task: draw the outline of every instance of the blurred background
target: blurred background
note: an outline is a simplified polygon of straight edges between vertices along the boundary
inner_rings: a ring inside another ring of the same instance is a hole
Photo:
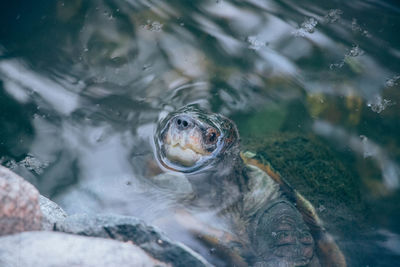
[[[312,136],[332,151],[355,180],[365,209],[353,216],[366,218],[361,229],[346,239],[345,229],[331,229],[348,258],[349,266],[393,266],[400,261],[400,7],[395,1],[374,0],[331,1],[257,0],[240,1],[230,0],[184,1],[107,0],[31,1],[17,0],[0,4],[0,163],[14,170],[39,188],[41,193],[57,202],[68,212],[107,212],[135,215],[151,222],[162,214],[164,200],[145,180],[151,162],[154,127],[159,117],[168,112],[189,103],[195,103],[211,111],[221,113],[233,119],[237,124],[243,140],[258,140],[287,133]],[[325,203],[313,203],[321,213],[327,208]]]

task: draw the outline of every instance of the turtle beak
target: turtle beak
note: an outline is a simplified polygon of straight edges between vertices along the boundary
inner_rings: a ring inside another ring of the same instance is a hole
[[[171,119],[165,133],[163,146],[165,155],[170,161],[174,162],[187,167],[192,166],[204,156],[210,155],[210,152],[204,149],[203,139],[201,130],[195,122],[190,116],[184,115],[180,115]]]

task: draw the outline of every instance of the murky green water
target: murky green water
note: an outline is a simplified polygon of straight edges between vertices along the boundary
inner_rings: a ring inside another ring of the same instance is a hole
[[[70,212],[109,212],[135,215],[152,222],[162,217],[166,203],[145,181],[151,167],[152,148],[151,143],[155,124],[160,114],[189,103],[196,103],[215,112],[220,112],[234,119],[244,140],[262,140],[286,134],[313,136],[336,156],[332,161],[339,161],[358,186],[359,200],[366,208],[348,217],[361,218],[362,227],[350,236],[345,229],[331,228],[332,232],[346,255],[349,266],[395,266],[400,260],[400,52],[400,7],[393,1],[274,1],[260,0],[238,1],[169,1],[97,0],[42,1],[18,1],[0,6],[0,154],[2,163],[12,168],[37,186],[43,194],[52,198]],[[314,204],[322,214],[328,206],[322,201]],[[291,150],[286,146],[280,155],[283,159]],[[345,221],[342,225],[353,225]]]

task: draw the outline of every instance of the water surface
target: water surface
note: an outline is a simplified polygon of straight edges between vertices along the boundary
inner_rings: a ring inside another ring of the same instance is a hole
[[[16,1],[0,6],[0,154],[2,163],[12,168],[37,186],[41,193],[61,204],[69,212],[108,212],[139,216],[152,223],[164,215],[165,197],[157,193],[145,180],[151,168],[152,149],[151,145],[155,124],[160,116],[185,104],[196,103],[205,108],[231,117],[237,123],[243,139],[262,139],[275,134],[288,133],[314,135],[334,151],[359,180],[362,199],[368,207],[366,227],[349,239],[340,231],[333,233],[344,250],[350,266],[393,266],[400,261],[400,182],[400,7],[393,1],[366,0],[362,1],[272,1],[260,0],[168,1],[92,0],[42,1]],[[313,203],[323,211],[322,203]]]

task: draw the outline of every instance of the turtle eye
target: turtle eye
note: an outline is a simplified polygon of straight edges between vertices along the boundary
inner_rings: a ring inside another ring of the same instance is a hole
[[[211,133],[208,138],[208,141],[211,143],[215,142],[216,138],[216,134],[215,133]]]
[[[209,128],[207,131],[205,138],[205,142],[208,144],[215,144],[217,142],[219,134],[216,129],[212,128]]]

